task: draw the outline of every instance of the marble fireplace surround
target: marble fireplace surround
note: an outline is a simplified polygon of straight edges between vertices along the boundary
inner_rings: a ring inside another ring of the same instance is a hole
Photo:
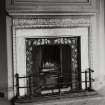
[[[95,44],[97,39],[96,35],[96,19],[94,15],[44,15],[42,16],[18,16],[14,17],[13,22],[13,66],[14,74],[17,72],[21,74],[19,75],[25,75],[26,71],[26,61],[25,38],[33,38],[48,37],[52,37],[50,36],[57,37],[65,37],[80,36],[81,38],[81,70],[83,71],[90,67],[91,69],[96,70],[95,74],[96,73],[97,75],[97,55],[96,47],[97,45]],[[96,75],[93,75],[94,78]],[[94,84],[93,87],[94,89]]]

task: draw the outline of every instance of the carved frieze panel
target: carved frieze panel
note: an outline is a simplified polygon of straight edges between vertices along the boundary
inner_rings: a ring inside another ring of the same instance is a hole
[[[37,27],[41,28],[39,27],[45,27],[43,28],[48,27],[68,27],[72,26],[85,25],[89,25],[90,23],[90,16],[66,16],[62,17],[58,16],[53,16],[41,17],[43,18],[39,17],[31,16],[27,18],[25,18],[19,17],[14,19],[13,21],[13,25],[18,28],[23,28],[21,27],[25,28],[29,27],[27,28],[31,27],[35,28]]]

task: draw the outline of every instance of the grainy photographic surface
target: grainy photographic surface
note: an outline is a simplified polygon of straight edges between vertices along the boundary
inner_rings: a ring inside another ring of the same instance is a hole
[[[105,17],[104,8],[105,10],[104,0],[1,0],[0,3],[0,105],[105,105],[105,30],[105,23],[104,19]]]

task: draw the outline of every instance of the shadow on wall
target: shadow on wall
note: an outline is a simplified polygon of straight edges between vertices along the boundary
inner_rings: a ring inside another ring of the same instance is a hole
[[[105,77],[102,73],[101,76],[99,73],[98,75],[95,79],[96,82],[95,83],[93,86],[97,93],[102,96],[105,97]]]
[[[7,98],[6,99],[3,92],[0,92],[0,105],[14,105],[14,103],[13,99],[9,101]]]
[[[12,104],[10,103],[12,102],[8,101],[8,99],[2,97],[2,99],[0,96],[0,105],[14,105]]]
[[[2,92],[0,92],[0,98],[3,98],[4,97],[4,93]]]
[[[98,94],[105,97],[105,84],[103,87],[98,90],[97,91]]]

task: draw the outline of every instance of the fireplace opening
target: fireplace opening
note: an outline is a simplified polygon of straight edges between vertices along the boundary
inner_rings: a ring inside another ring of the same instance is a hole
[[[63,94],[68,93],[72,91],[79,90],[81,89],[81,71],[80,66],[81,68],[80,45],[80,37],[63,37],[61,38],[26,38],[26,71],[27,77],[31,77],[28,79],[27,80],[27,86],[29,87],[27,90],[27,94],[34,96],[59,94]]]
[[[70,91],[71,87],[71,83],[70,85],[71,79],[71,74],[72,70],[71,63],[71,47],[67,45],[46,45],[42,46],[34,46],[32,53],[33,63],[33,70],[35,89],[36,87],[35,94],[37,90],[38,93],[37,87],[41,87],[41,91],[40,89],[39,94],[43,94],[43,95],[52,93],[55,94],[59,92],[61,89],[62,93],[63,91],[67,92],[65,91]],[[37,55],[37,60],[36,58]],[[60,90],[58,89],[61,88]]]

